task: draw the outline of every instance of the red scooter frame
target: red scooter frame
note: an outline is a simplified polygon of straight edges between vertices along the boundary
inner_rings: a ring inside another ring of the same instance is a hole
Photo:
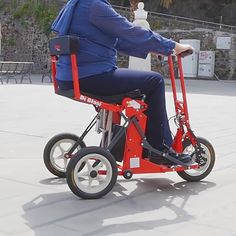
[[[118,169],[118,174],[125,176],[128,178],[133,174],[156,173],[172,171],[183,171],[187,169],[195,169],[199,168],[199,165],[195,163],[191,165],[187,165],[181,162],[173,166],[159,165],[149,161],[148,157],[143,157],[142,153],[144,147],[155,153],[165,156],[166,155],[150,146],[145,137],[145,131],[147,118],[144,112],[147,108],[147,106],[143,100],[132,99],[128,97],[123,99],[122,104],[110,104],[88,96],[81,94],[79,82],[79,73],[77,63],[77,57],[76,53],[72,53],[70,57],[71,57],[72,70],[74,90],[74,97],[73,99],[81,102],[94,105],[97,110],[105,109],[105,110],[113,112],[113,124],[120,124],[120,118],[121,114],[125,113],[125,118],[128,123],[126,127],[126,140],[123,159],[123,165],[117,165]],[[177,99],[177,93],[173,61],[172,56],[168,56],[168,61],[172,86],[175,108],[176,114],[176,118],[178,125],[177,132],[174,138],[173,148],[176,152],[181,153],[183,152],[183,144],[184,140],[190,140],[193,146],[197,146],[197,140],[190,127],[184,79],[182,67],[181,56],[177,56],[178,65],[182,94],[182,101]],[[56,68],[57,56],[52,56],[52,77],[54,85],[55,93],[58,93],[58,87],[56,79]],[[72,147],[71,153],[76,149]],[[69,152],[68,158],[72,157]],[[99,174],[103,174],[100,171]]]
[[[173,60],[171,56],[169,56],[168,59],[169,68],[172,87],[174,103],[175,105],[176,118],[178,122],[179,126],[177,130],[177,132],[174,139],[173,148],[176,152],[181,153],[183,152],[183,140],[189,139],[194,147],[195,146],[197,145],[197,141],[196,137],[191,129],[189,121],[189,117],[187,103],[186,91],[184,77],[182,63],[181,56],[177,56],[178,65],[180,80],[182,95],[182,101],[177,99],[177,93],[175,76],[174,71]]]

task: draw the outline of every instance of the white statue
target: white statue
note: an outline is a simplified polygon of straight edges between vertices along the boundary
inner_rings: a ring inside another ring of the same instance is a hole
[[[150,29],[150,26],[148,22],[147,21],[148,12],[144,10],[144,4],[143,2],[139,2],[138,5],[138,9],[134,12],[135,18],[135,19],[133,23],[138,26],[140,26],[146,29]]]
[[[135,57],[130,57],[129,60],[129,68],[132,69],[147,71],[151,71],[151,55],[149,54],[146,59],[139,58]],[[133,23],[138,26],[142,27],[146,29],[150,29],[150,26],[148,22],[147,23],[147,18],[148,12],[144,10],[144,4],[143,2],[139,2],[138,5],[138,9],[134,12],[135,18],[134,22]]]

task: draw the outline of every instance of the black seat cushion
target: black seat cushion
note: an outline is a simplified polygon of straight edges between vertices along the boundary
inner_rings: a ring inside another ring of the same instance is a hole
[[[123,94],[119,94],[110,96],[103,96],[91,94],[86,92],[82,92],[81,94],[89,97],[92,98],[96,99],[100,101],[112,104],[121,104],[123,99],[126,97],[128,97],[134,99],[142,99],[143,97],[143,95],[139,89],[137,89]],[[64,96],[69,98],[74,99],[74,90],[72,89],[70,90],[60,90],[56,93],[59,95]]]

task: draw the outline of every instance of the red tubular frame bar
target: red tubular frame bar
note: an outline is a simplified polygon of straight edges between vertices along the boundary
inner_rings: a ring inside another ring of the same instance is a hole
[[[179,114],[184,115],[184,120],[183,120],[187,128],[190,129],[189,118],[187,102],[186,92],[182,64],[181,56],[177,56],[178,65],[180,82],[181,84],[182,97],[182,101],[178,100],[177,95],[176,83],[175,78],[173,61],[172,56],[169,56],[168,59],[170,75],[172,86],[173,95],[175,106],[176,114]]]
[[[175,106],[176,115],[180,117],[180,127],[178,127],[177,132],[174,139],[173,147],[175,151],[180,153],[184,150],[182,145],[183,139],[187,139],[186,138],[190,139],[191,143],[196,146],[197,141],[191,129],[189,121],[189,116],[187,102],[186,90],[185,85],[183,69],[182,64],[182,60],[180,55],[178,55],[177,58],[178,68],[179,72],[179,76],[181,87],[182,97],[182,101],[177,99],[177,93],[175,77],[174,70],[174,65],[172,56],[168,56],[169,69],[172,87],[173,95]],[[186,126],[187,130],[186,134],[183,126]]]
[[[74,93],[74,97],[76,100],[80,100],[80,95],[81,95],[80,91],[79,78],[79,72],[77,64],[78,63],[77,56],[76,54],[71,54],[71,58],[72,72],[73,81]]]
[[[58,85],[56,79],[56,70],[57,56],[51,56],[51,63],[52,75],[52,79],[54,88],[54,92],[57,93],[58,93]]]
[[[185,117],[185,120],[187,128],[190,128],[189,122],[189,118],[187,102],[186,91],[184,77],[182,63],[181,57],[179,56],[177,57],[178,63],[178,65],[180,76],[181,87],[183,99],[183,105]]]

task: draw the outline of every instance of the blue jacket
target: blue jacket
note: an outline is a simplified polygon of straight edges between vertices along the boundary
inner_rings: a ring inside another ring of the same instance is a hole
[[[149,52],[154,52],[166,55],[170,55],[175,46],[175,42],[169,39],[167,39],[153,32],[134,25],[125,18],[118,14],[106,0],[70,0],[67,4],[61,11],[53,24],[52,29],[60,35],[76,35],[80,37],[80,48],[78,52],[78,58],[79,74],[80,78],[88,77],[89,76],[106,72],[116,69],[116,62],[117,50],[128,55],[134,56],[142,58],[146,58]],[[57,79],[62,80],[72,80],[71,67],[69,56],[61,56],[57,64]]]

